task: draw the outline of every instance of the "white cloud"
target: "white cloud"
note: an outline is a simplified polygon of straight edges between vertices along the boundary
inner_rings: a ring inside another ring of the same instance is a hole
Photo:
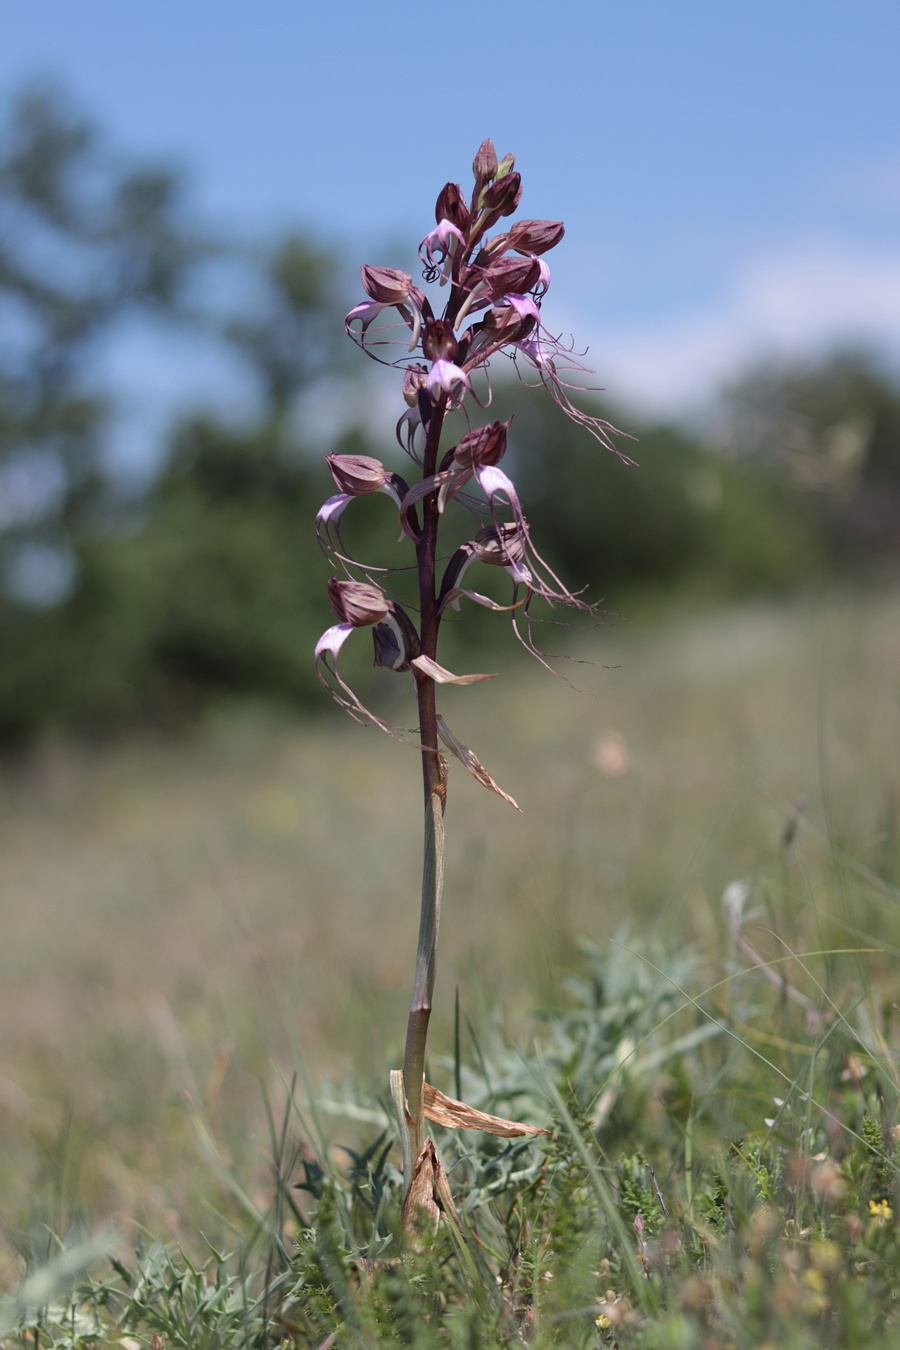
[[[623,327],[618,333],[606,330],[591,343],[591,355],[609,395],[659,412],[678,411],[705,402],[719,384],[760,356],[808,355],[823,352],[839,344],[866,343],[900,352],[900,251],[864,252],[821,238],[800,243],[781,252],[749,260],[736,277],[719,304],[652,325]]]

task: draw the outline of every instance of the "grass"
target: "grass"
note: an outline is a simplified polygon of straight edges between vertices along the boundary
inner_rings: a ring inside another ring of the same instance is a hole
[[[4,775],[0,832],[2,1059],[4,1284],[12,1290],[29,1270],[45,1276],[41,1297],[24,1292],[8,1317],[41,1329],[28,1345],[161,1336],[167,1345],[322,1344],[357,1345],[889,1345],[895,1330],[896,955],[900,949],[900,704],[900,598],[895,594],[819,598],[650,624],[639,616],[601,633],[594,652],[611,670],[574,667],[583,697],[509,659],[495,685],[449,693],[446,718],[526,810],[525,821],[457,774],[451,775],[444,929],[429,1079],[480,1107],[551,1126],[548,1144],[444,1134],[440,1143],[470,1238],[463,1254],[446,1234],[427,1252],[405,1256],[397,1243],[398,1179],[386,1123],[386,1070],[401,1063],[418,877],[419,783],[409,752],[324,715],[316,728],[280,724],[264,713],[219,716],[192,743],[139,742],[90,751],[54,745]],[[113,1268],[90,1244],[99,1223],[114,1227]]]

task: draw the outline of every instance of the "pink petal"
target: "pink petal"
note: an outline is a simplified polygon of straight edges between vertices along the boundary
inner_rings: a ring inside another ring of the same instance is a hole
[[[492,501],[495,495],[501,491],[505,493],[511,506],[516,513],[520,513],[521,509],[515,485],[503,471],[494,466],[487,466],[476,469],[475,474],[478,482],[488,499]]]
[[[354,630],[354,626],[348,623],[341,623],[331,627],[321,636],[316,645],[314,654],[317,662],[325,651],[336,657],[345,641]]]
[[[323,504],[316,516],[316,522],[328,523],[339,518],[352,498],[349,494],[338,494],[328,499]]]

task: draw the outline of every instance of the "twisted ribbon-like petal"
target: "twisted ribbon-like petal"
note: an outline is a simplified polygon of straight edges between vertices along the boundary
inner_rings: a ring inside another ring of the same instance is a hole
[[[426,379],[426,387],[432,399],[436,403],[443,394],[451,395],[455,385],[461,384],[471,391],[471,382],[467,373],[458,365],[446,359],[440,358],[433,362]]]
[[[449,276],[456,245],[464,249],[466,245],[465,237],[459,228],[448,220],[443,219],[437,225],[422,241],[419,247],[419,255],[425,267],[425,279],[433,283],[440,275],[442,285],[446,283]]]
[[[337,667],[337,657],[347,639],[354,631],[354,624],[340,623],[332,626],[323,633],[315,646],[315,667],[318,678],[330,695],[353,719],[364,725],[372,724],[402,743],[415,748],[422,748],[417,741],[411,740],[363,705],[357,696],[341,677]]]

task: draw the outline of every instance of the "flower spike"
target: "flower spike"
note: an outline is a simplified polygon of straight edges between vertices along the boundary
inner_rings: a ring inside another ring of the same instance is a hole
[[[377,664],[441,680],[434,652],[421,649],[421,638],[406,630],[395,636],[396,611],[368,577],[382,568],[364,568],[344,548],[340,534],[344,510],[355,497],[384,493],[398,505],[403,537],[414,543],[418,552],[433,545],[433,520],[439,520],[454,499],[471,510],[479,510],[479,500],[464,489],[473,477],[478,483],[492,520],[450,558],[435,601],[434,633],[448,606],[458,607],[463,597],[495,611],[524,611],[525,630],[513,629],[529,650],[539,655],[531,638],[531,602],[536,595],[550,605],[566,605],[592,614],[593,607],[564,584],[536,549],[514,482],[497,466],[505,454],[510,422],[471,427],[443,457],[437,451],[445,413],[473,402],[490,403],[490,362],[499,353],[535,370],[537,380],[570,418],[628,464],[634,463],[615,442],[622,434],[603,419],[577,408],[572,396],[587,372],[573,350],[546,329],[540,308],[551,281],[545,256],[564,239],[564,222],[535,218],[505,223],[518,206],[523,187],[513,154],[498,157],[490,139],[483,142],[472,163],[475,187],[468,203],[458,185],[448,181],[437,195],[434,226],[419,243],[419,254],[427,281],[449,288],[443,312],[437,314],[407,271],[366,263],[360,270],[365,299],[346,315],[347,332],[369,355],[402,371],[405,408],[396,426],[397,441],[422,471],[412,487],[380,461],[364,454],[326,456],[338,493],[324,502],[315,522],[321,545],[334,566],[342,567],[346,579],[332,578],[335,587],[371,587],[379,599],[368,596],[365,622],[373,626]],[[513,585],[512,604],[502,605],[463,585],[464,572],[475,562],[504,567]],[[392,362],[376,350],[392,343],[390,328],[406,330],[409,355]],[[475,371],[485,370],[488,386],[484,402],[471,383]],[[396,322],[379,327],[378,316],[394,311]],[[324,649],[319,659],[336,660],[337,650]],[[346,605],[352,592],[331,589]],[[502,220],[506,228],[489,236],[488,232]]]
[[[401,374],[403,405],[396,429],[397,441],[420,471],[412,484],[370,455],[333,453],[325,458],[337,490],[317,512],[316,531],[334,572],[328,583],[328,599],[334,621],[315,645],[315,672],[336,703],[358,722],[375,726],[421,752],[425,797],[425,837],[421,921],[403,1070],[392,1074],[391,1089],[398,1116],[406,1191],[401,1222],[412,1227],[422,1206],[434,1221],[458,1222],[445,1171],[424,1127],[426,1118],[453,1127],[487,1129],[509,1137],[541,1129],[478,1112],[424,1083],[426,1037],[432,1002],[443,867],[444,814],[449,770],[442,743],[481,785],[519,809],[439,715],[435,695],[445,684],[466,688],[496,677],[491,674],[454,674],[436,659],[442,620],[465,598],[491,611],[511,613],[514,636],[544,667],[556,673],[533,639],[534,599],[595,615],[597,610],[565,585],[538,552],[514,482],[503,469],[511,420],[472,425],[470,413],[491,403],[491,361],[502,354],[534,375],[568,416],[629,464],[612,439],[621,435],[606,421],[577,407],[572,398],[586,372],[573,348],[548,331],[541,312],[552,278],[545,257],[565,236],[562,221],[510,220],[521,200],[522,182],[512,153],[498,158],[492,141],[484,140],[473,161],[474,188],[467,201],[459,185],[447,181],[436,198],[435,223],[418,246],[425,282],[440,284],[443,303],[437,310],[404,270],[367,264],[360,270],[364,298],[345,316],[347,333],[369,356]],[[388,494],[397,506],[411,567],[394,569],[416,573],[416,609],[407,610],[376,577],[392,570],[361,563],[347,554],[339,534],[344,513],[355,497]],[[375,668],[407,676],[418,702],[418,728],[408,736],[368,709],[338,671],[340,654],[354,630],[371,629]],[[472,537],[453,551],[440,576],[441,525],[454,502],[480,517]],[[476,563],[503,570],[511,581],[511,603],[505,605],[464,585],[467,570]],[[449,413],[461,408],[467,427],[449,448],[442,444]],[[474,373],[483,371],[487,391],[473,386]]]

